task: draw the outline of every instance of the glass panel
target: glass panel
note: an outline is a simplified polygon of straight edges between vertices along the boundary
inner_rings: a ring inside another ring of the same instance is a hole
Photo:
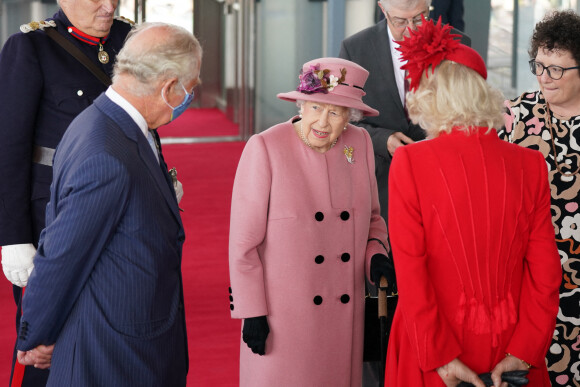
[[[575,9],[578,13],[579,0],[516,0],[508,2],[504,0],[491,0],[490,39],[488,49],[488,64],[489,82],[503,91],[506,97],[512,99],[526,91],[538,90],[538,86],[535,76],[530,72],[528,63],[529,59],[528,49],[535,24],[541,20],[551,9]]]
[[[193,33],[193,0],[189,1],[181,0],[142,0],[137,2],[134,0],[121,0],[119,7],[119,14],[129,18],[135,18],[135,5],[145,3],[145,21],[152,22],[165,22],[181,26]]]
[[[164,22],[182,26],[197,36],[204,47],[204,57],[201,72],[202,83],[195,90],[196,97],[192,105],[195,109],[189,109],[179,121],[167,125],[162,132],[164,144],[171,143],[229,141],[240,140],[242,133],[250,133],[253,125],[253,102],[245,96],[249,93],[248,74],[252,74],[252,69],[240,72],[254,52],[252,43],[247,47],[242,47],[252,27],[246,24],[253,21],[253,0],[120,0],[119,14],[133,19],[137,22]],[[215,122],[222,122],[216,130],[198,130],[205,125],[184,125],[187,116],[194,120],[200,120],[204,124]],[[248,15],[248,20],[242,20],[241,15]],[[198,12],[194,16],[194,7]]]

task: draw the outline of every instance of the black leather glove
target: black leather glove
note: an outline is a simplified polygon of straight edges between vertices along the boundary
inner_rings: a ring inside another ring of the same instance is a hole
[[[380,277],[384,276],[387,280],[388,284],[387,290],[387,294],[393,294],[397,293],[397,288],[395,272],[393,261],[386,256],[382,254],[376,254],[372,256],[370,268],[371,280],[376,284],[374,285],[379,286]]]
[[[270,331],[266,316],[261,316],[257,317],[247,318],[244,321],[242,333],[242,339],[254,353],[261,355],[265,355],[265,345],[267,337]]]

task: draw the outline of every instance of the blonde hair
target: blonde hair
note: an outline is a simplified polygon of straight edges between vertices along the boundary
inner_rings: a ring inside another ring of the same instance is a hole
[[[453,127],[459,127],[469,133],[476,126],[487,127],[491,129],[500,127],[504,124],[503,115],[503,105],[504,97],[500,91],[491,87],[477,72],[466,66],[449,60],[445,60],[436,68],[434,74],[428,69],[428,78],[424,73],[417,90],[413,93],[407,93],[407,109],[411,120],[425,129],[430,137],[437,137],[441,131],[450,132]]]

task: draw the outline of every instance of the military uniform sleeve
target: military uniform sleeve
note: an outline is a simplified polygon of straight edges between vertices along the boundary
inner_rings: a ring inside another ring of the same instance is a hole
[[[43,85],[41,66],[33,42],[27,35],[17,34],[9,38],[0,53],[0,188],[0,245],[27,243],[33,242],[31,227],[30,202],[32,151],[35,121]]]

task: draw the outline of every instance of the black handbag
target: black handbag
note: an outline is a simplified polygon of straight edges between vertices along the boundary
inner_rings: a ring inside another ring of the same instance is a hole
[[[363,362],[381,361],[384,365],[386,358],[386,350],[394,313],[396,309],[398,301],[398,295],[388,297],[387,306],[387,315],[385,320],[381,323],[379,316],[379,306],[378,297],[367,294],[365,298],[364,343]],[[383,349],[384,353],[381,354],[381,341],[383,344]]]

